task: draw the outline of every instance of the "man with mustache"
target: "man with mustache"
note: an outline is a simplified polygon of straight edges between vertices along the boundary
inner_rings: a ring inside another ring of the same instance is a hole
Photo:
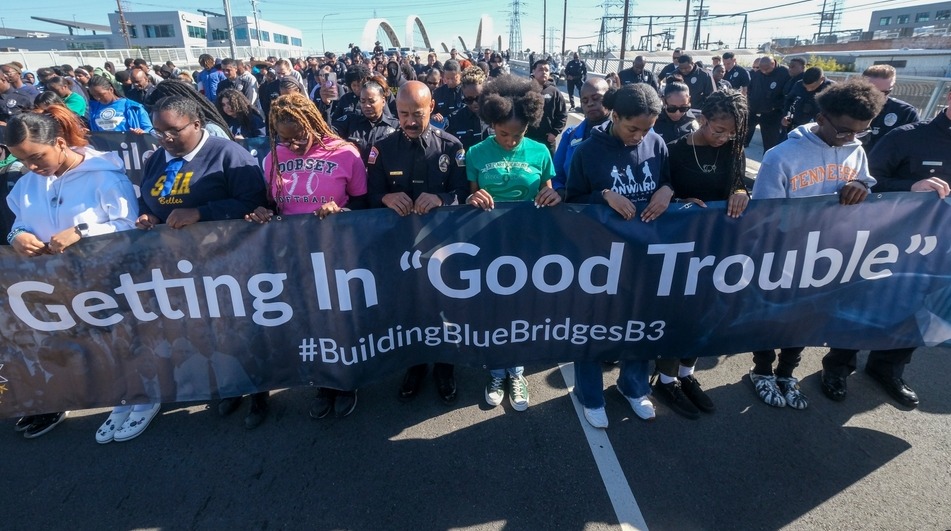
[[[410,81],[399,88],[396,104],[400,128],[381,140],[370,149],[367,159],[368,172],[368,197],[371,208],[388,207],[401,216],[426,214],[438,207],[464,203],[469,191],[465,163],[465,151],[459,139],[444,131],[430,126],[430,117],[435,106],[430,89],[420,81]],[[444,403],[450,404],[457,398],[452,364],[436,363],[433,372],[438,392]],[[427,366],[423,364],[408,368],[398,394],[401,400],[410,400],[418,394]]]

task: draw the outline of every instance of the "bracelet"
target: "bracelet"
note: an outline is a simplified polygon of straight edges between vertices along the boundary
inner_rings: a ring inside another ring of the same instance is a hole
[[[27,232],[27,230],[23,228],[19,228],[12,230],[7,236],[7,242],[12,245],[12,242],[19,234]]]

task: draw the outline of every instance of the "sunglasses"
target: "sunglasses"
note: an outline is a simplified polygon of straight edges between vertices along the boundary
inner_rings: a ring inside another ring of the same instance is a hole
[[[668,105],[665,110],[669,113],[685,113],[690,110],[690,106],[675,106]]]
[[[477,97],[464,97],[463,100],[465,104],[469,105],[477,102],[479,98]]]

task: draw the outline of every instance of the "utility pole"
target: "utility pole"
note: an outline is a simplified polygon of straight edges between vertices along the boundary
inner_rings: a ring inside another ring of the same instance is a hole
[[[687,47],[687,37],[689,30],[689,17],[691,5],[691,0],[686,0],[686,8],[684,18],[684,27],[682,47],[685,50]]]
[[[566,34],[567,14],[568,0],[564,0],[563,20],[562,37],[561,53],[563,57],[566,51]]]
[[[619,61],[620,59],[618,71],[624,69],[624,61],[627,42],[629,6],[630,8],[630,0],[625,0],[623,14],[622,26],[621,47]]]
[[[255,29],[254,30],[257,36],[257,43],[259,48],[262,46],[261,41],[261,32],[258,19],[257,0],[250,0],[254,22]]]
[[[542,46],[543,46],[542,53],[543,55],[547,53],[546,46],[547,41],[546,37],[547,23],[547,0],[543,0],[543,23]]]
[[[702,20],[705,14],[704,11],[704,0],[700,0],[700,5],[699,9],[695,11],[697,18],[695,35],[693,47],[695,50],[700,48],[701,38],[701,26]]]
[[[129,34],[128,32],[127,23],[124,17],[124,12],[121,4],[121,0],[116,0],[118,9],[120,30],[124,38],[127,48],[130,49],[132,48]]]
[[[228,36],[228,41],[232,59],[237,58],[237,53],[231,11],[230,0],[223,0],[224,12],[226,20],[226,29]]]

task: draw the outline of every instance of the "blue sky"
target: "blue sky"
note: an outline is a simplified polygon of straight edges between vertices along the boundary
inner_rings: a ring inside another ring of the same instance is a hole
[[[434,43],[445,42],[451,46],[456,35],[460,35],[472,46],[480,17],[486,14],[494,20],[493,35],[502,34],[503,42],[508,43],[510,0],[482,0],[470,2],[455,0],[429,0],[339,2],[340,7],[331,7],[333,2],[306,0],[260,0],[258,5],[263,19],[303,29],[305,47],[317,50],[321,47],[321,23],[323,19],[323,36],[328,48],[344,51],[348,43],[360,41],[366,21],[374,17],[386,18],[403,38],[406,18],[414,13],[422,19]],[[709,1],[704,2],[710,14],[727,14],[762,8],[767,5],[793,4],[783,7],[749,14],[748,45],[754,47],[774,37],[792,37],[809,38],[816,30],[822,0],[784,0],[768,4],[759,0]],[[61,32],[62,28],[30,19],[31,15],[68,19],[107,25],[107,14],[116,10],[115,0],[45,0],[40,9],[6,0],[0,23],[11,28]],[[567,0],[568,14],[566,48],[571,49],[584,44],[596,45],[605,3],[621,6],[624,0]],[[840,29],[867,28],[872,10],[928,4],[928,0],[845,0]],[[544,0],[521,0],[523,46],[537,50],[542,48],[542,15]],[[129,0],[123,4],[129,11],[153,11],[174,8],[195,12],[201,9],[222,12],[221,0],[173,0],[167,3]],[[684,12],[686,0],[632,0],[631,15],[678,15]],[[738,19],[720,19],[701,28],[701,39],[722,40],[732,47],[736,46],[740,31]],[[548,0],[548,26],[556,27],[555,48],[561,49],[561,31],[565,0]],[[249,0],[232,0],[232,14],[251,16]],[[676,30],[675,43],[679,45],[682,38],[683,21],[662,25]],[[639,27],[632,30],[634,45],[647,28]],[[609,42],[620,45],[620,33],[609,35]],[[691,24],[688,41],[692,42],[695,30]],[[692,0],[693,9],[699,8],[699,0]],[[622,10],[618,6],[612,12],[620,15]]]

